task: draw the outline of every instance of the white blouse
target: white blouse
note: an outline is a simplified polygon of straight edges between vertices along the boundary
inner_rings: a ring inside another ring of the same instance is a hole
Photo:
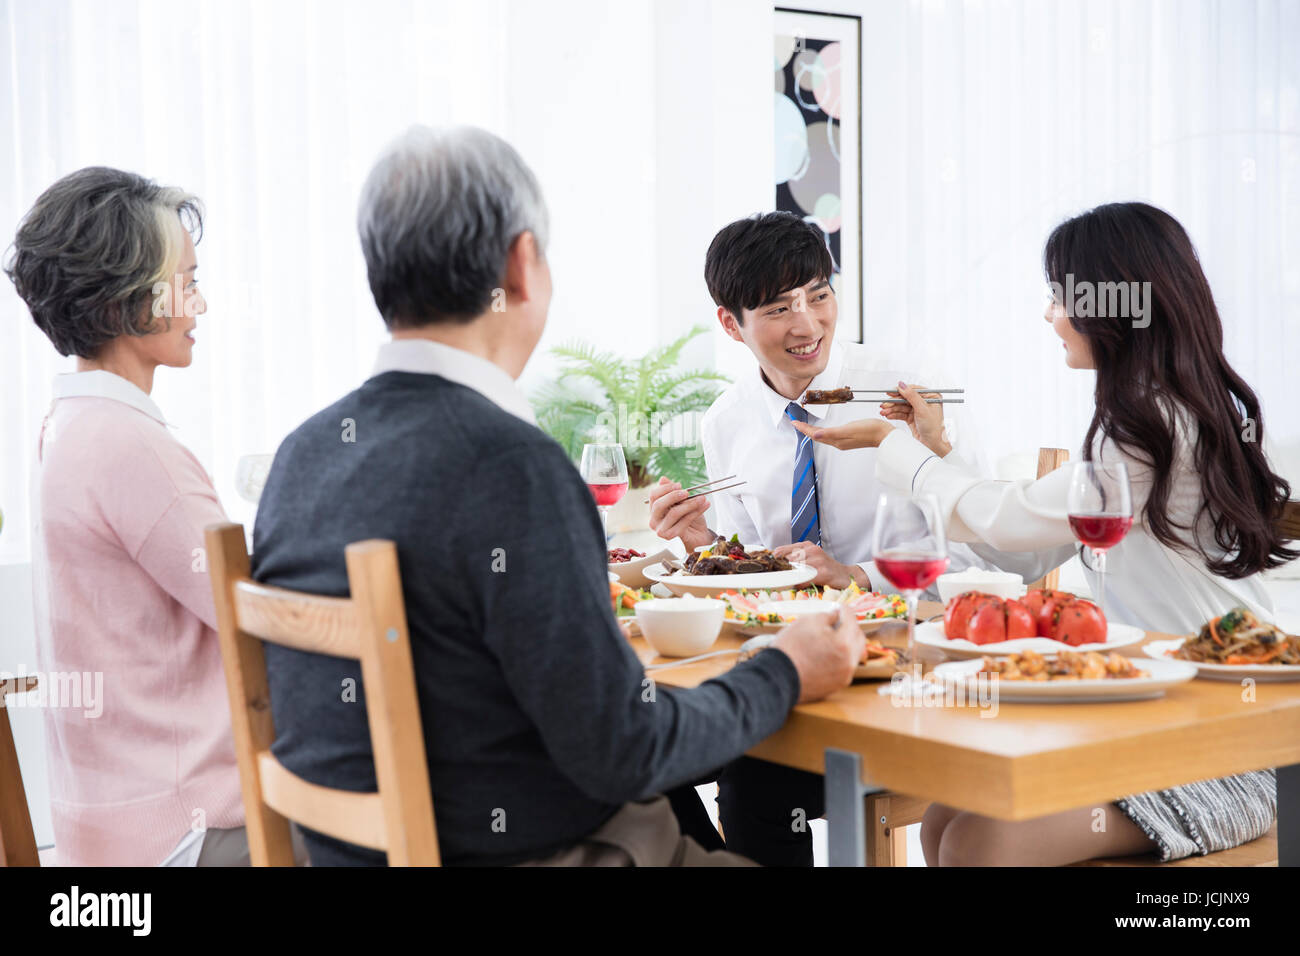
[[[982,479],[953,454],[941,459],[906,432],[896,431],[881,441],[876,460],[877,478],[899,490],[933,494],[938,499],[950,539],[958,541],[984,541],[995,548],[1012,551],[1060,549],[1076,541],[1067,517],[1069,467],[1063,467],[1038,480],[996,481]],[[1151,535],[1143,517],[1139,517],[1122,542],[1107,553],[1106,574],[1100,575],[1084,561],[1084,572],[1095,595],[1104,584],[1107,615],[1116,621],[1171,634],[1194,634],[1210,619],[1240,605],[1267,622],[1274,620],[1273,605],[1259,574],[1236,580],[1214,575],[1194,547],[1170,548]],[[1177,415],[1177,443],[1167,510],[1174,524],[1194,529],[1195,536],[1216,559],[1224,553],[1215,544],[1209,515],[1198,515],[1203,499],[1193,454],[1196,442],[1196,423],[1186,414]],[[1108,439],[1095,442],[1094,460],[1125,462],[1130,480],[1134,516],[1141,516],[1153,483],[1153,470]]]

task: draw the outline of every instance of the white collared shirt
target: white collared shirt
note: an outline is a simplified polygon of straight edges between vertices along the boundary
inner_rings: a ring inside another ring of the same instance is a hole
[[[437,375],[477,391],[506,411],[535,426],[536,420],[531,404],[507,372],[492,362],[464,350],[426,339],[414,338],[389,341],[381,346],[372,375],[395,371]]]
[[[112,399],[130,406],[144,413],[164,425],[169,425],[158,406],[151,397],[132,382],[107,370],[98,369],[56,375],[53,384],[53,400],[80,397],[96,397]]]
[[[785,413],[790,400],[773,391],[756,367],[725,391],[702,417],[701,432],[708,476],[712,481],[733,474],[746,485],[714,497],[718,534],[739,534],[740,542],[770,548],[791,543],[790,519],[794,461],[800,436]],[[890,490],[876,478],[876,449],[840,450],[814,442],[822,548],[839,562],[864,567],[874,586],[883,587],[882,578],[871,563],[875,511],[880,492]],[[826,367],[809,388],[892,388],[901,380],[940,388],[942,382],[917,382],[894,369],[881,368],[864,344],[835,342]],[[949,570],[998,567],[1032,574],[1040,564],[1024,555],[1000,555],[990,549],[986,559],[963,545],[951,545]],[[806,407],[809,424],[832,427],[865,418],[877,418],[877,401]],[[965,428],[947,405],[950,441],[961,447]],[[906,432],[906,426],[895,422],[895,427]]]

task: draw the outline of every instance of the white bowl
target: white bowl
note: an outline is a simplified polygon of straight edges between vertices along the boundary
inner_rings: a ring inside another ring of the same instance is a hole
[[[626,562],[608,563],[608,571],[625,585],[632,588],[640,589],[648,587],[653,583],[642,573],[645,568],[651,565],[661,563],[665,560],[672,557],[672,552],[665,548],[641,558],[635,558]]]
[[[970,591],[992,594],[1005,599],[1016,599],[1022,597],[1026,591],[1022,575],[1014,573],[976,569],[968,569],[963,571],[941,575],[936,581],[940,598],[945,604],[958,595]]]
[[[704,652],[715,642],[721,630],[726,606],[722,600],[704,598],[684,597],[683,598],[651,599],[637,602],[635,609],[636,619],[642,633],[651,647],[664,657],[690,657]]]

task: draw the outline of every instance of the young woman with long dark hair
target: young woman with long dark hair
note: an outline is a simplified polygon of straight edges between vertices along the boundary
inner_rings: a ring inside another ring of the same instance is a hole
[[[1240,605],[1271,622],[1272,605],[1259,573],[1297,557],[1275,527],[1291,487],[1269,467],[1262,449],[1264,430],[1259,399],[1224,357],[1222,323],[1191,240],[1170,214],[1141,202],[1100,206],[1056,227],[1044,247],[1045,272],[1057,293],[1044,316],[1063,341],[1067,367],[1096,370],[1095,411],[1080,452],[1083,460],[1126,463],[1136,521],[1126,538],[1110,552],[1105,576],[1084,564],[1094,594],[1104,587],[1108,617],[1119,622],[1168,633],[1193,633],[1210,619]],[[1094,832],[1095,807],[1017,823],[998,821],[935,804],[926,815],[921,835],[928,863],[935,864],[1059,865],[1085,859],[1155,851],[1165,860],[1232,847],[1266,833],[1276,814],[1274,771],[1266,770],[1123,798],[1104,832]],[[1050,551],[1075,541],[1067,519],[1068,468],[1031,482],[984,481],[953,456],[942,436],[942,410],[899,383],[909,405],[882,406],[882,415],[910,424],[912,435],[885,420],[863,421],[832,429],[801,428],[814,439],[842,449],[877,447],[877,475],[895,488],[936,495],[954,540],[982,540],[999,549]],[[1102,297],[1123,304],[1120,288],[1144,296],[1116,315],[1097,307]],[[1091,306],[1082,308],[1069,290],[1091,290]]]

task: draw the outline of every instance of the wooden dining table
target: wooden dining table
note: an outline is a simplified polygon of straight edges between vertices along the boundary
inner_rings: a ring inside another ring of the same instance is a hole
[[[1198,678],[1170,689],[1161,697],[1147,700],[1086,703],[999,703],[995,706],[938,706],[880,693],[883,681],[859,681],[823,700],[795,706],[783,728],[748,751],[750,756],[825,776],[829,865],[865,865],[863,795],[888,790],[1011,822],[1081,807],[1102,806],[1125,795],[1259,769],[1277,768],[1279,865],[1300,866],[1300,682],[1224,682]],[[659,685],[690,688],[735,667],[736,657],[728,655],[646,673]],[[886,645],[903,646],[906,634],[904,625],[888,624],[872,635]],[[643,664],[666,663],[638,635],[628,638]],[[737,649],[747,637],[727,627],[711,650]],[[945,658],[940,650],[923,646],[917,656],[927,669]],[[1148,631],[1143,642],[1122,651],[1140,660],[1144,643],[1172,636]],[[922,602],[919,612],[923,619],[943,610],[936,602]]]

